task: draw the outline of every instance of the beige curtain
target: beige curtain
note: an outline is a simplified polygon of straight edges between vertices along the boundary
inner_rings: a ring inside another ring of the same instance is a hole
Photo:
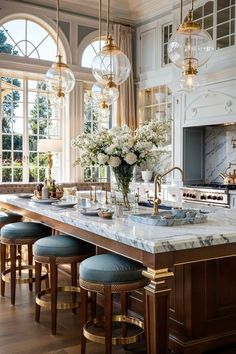
[[[119,91],[120,95],[117,104],[117,125],[120,126],[126,124],[132,129],[136,129],[137,125],[135,114],[134,86],[133,74],[132,59],[132,38],[131,27],[125,26],[118,24],[114,24],[114,38],[116,43],[122,51],[126,54],[130,61],[131,65],[131,72],[129,77],[124,83],[119,86]]]

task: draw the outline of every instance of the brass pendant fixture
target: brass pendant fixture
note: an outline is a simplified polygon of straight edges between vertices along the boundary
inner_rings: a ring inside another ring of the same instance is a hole
[[[206,63],[210,58],[213,52],[213,45],[212,38],[206,30],[202,29],[200,24],[193,21],[193,0],[191,2],[191,8],[188,13],[187,19],[184,21],[182,21],[182,14],[183,0],[181,0],[180,6],[181,16],[180,14],[181,23],[178,28],[176,33],[171,37],[168,43],[168,54],[171,61],[174,64],[178,67],[183,69],[183,75],[181,80],[183,83],[185,79],[189,83],[194,82],[192,83],[197,83],[197,69]],[[196,88],[197,84],[192,86],[192,88]]]
[[[61,105],[65,105],[65,96],[74,89],[75,82],[75,78],[73,73],[67,64],[62,61],[62,56],[59,51],[59,0],[57,0],[57,37],[56,41],[57,53],[56,58],[57,56],[57,62],[52,64],[51,69],[50,67],[45,76],[45,79],[50,91],[54,92],[55,96],[55,103],[59,103]]]

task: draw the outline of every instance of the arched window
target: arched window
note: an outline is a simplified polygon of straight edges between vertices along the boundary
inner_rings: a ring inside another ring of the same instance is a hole
[[[94,40],[87,46],[83,52],[81,60],[81,63],[82,67],[87,68],[91,68],[91,65],[94,58],[98,53],[100,49],[99,40]],[[103,39],[101,42],[101,46],[102,48],[105,44],[105,42]]]
[[[0,154],[1,158],[0,175],[0,182],[36,182],[43,181],[47,174],[46,167],[46,162],[47,158],[46,154],[38,151],[38,143],[40,139],[61,137],[61,121],[63,117],[64,111],[56,109],[53,104],[52,95],[47,88],[42,75],[39,74],[35,75],[20,71],[18,76],[16,71],[10,75],[8,71],[2,70],[0,78],[0,120],[1,124],[0,141]],[[41,60],[48,60],[55,61],[56,53],[56,43],[47,24],[43,25],[39,19],[39,23],[27,17],[7,20],[0,25],[0,53],[4,53],[22,57],[35,59],[35,69]],[[61,170],[60,168],[61,158],[59,154],[54,154],[53,175],[57,177],[57,182],[60,181]],[[21,63],[18,64],[16,69],[19,69]]]
[[[0,26],[0,53],[4,53],[14,55],[27,57],[31,58],[47,60],[54,61],[56,54],[56,44],[54,39],[46,29],[40,25],[27,18],[23,19],[16,19],[9,21],[5,23]]]

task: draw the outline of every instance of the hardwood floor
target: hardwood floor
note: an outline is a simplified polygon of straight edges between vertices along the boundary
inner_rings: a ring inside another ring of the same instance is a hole
[[[6,286],[6,297],[0,299],[0,354],[80,354],[79,325],[79,314],[74,315],[69,311],[58,311],[58,334],[54,336],[50,334],[50,315],[48,310],[42,310],[40,324],[34,323],[34,293],[29,293],[27,285],[21,286],[17,286],[16,299],[16,303],[15,307],[10,305],[9,285]],[[114,347],[113,354],[122,354],[126,353],[143,354],[147,353],[143,345],[137,344],[129,347],[129,351],[125,351],[120,347]],[[88,342],[87,347],[87,354],[104,354],[104,349],[103,345]],[[209,354],[236,354],[236,345],[234,348],[209,352]],[[66,284],[66,277],[60,276],[62,281]]]

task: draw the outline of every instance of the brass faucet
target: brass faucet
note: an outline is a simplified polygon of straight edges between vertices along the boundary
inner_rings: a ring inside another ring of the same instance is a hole
[[[183,181],[183,171],[180,167],[174,166],[169,170],[162,174],[163,175],[157,174],[154,178],[154,198],[153,215],[158,215],[159,212],[158,207],[161,202],[161,201],[158,197],[158,195],[161,190],[161,181],[163,177],[175,170],[179,170],[181,173],[182,179]]]

